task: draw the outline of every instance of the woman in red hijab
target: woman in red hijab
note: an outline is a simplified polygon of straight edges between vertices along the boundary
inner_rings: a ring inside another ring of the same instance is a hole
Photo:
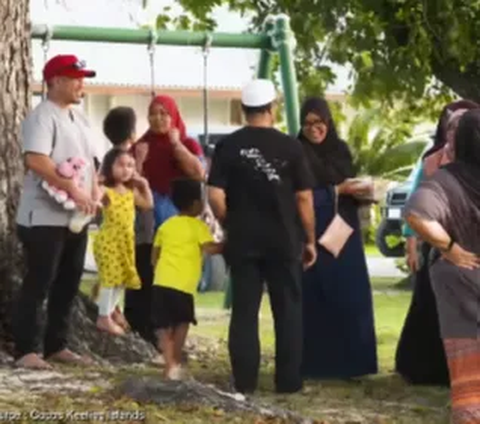
[[[202,181],[204,177],[204,169],[200,158],[203,154],[201,147],[197,142],[186,135],[186,129],[174,99],[165,95],[159,95],[154,98],[149,107],[148,119],[150,127],[134,147],[134,154],[137,161],[137,165],[149,183],[154,195],[155,228],[159,227],[164,221],[177,213],[170,199],[170,185],[173,180],[180,177],[187,177]]]

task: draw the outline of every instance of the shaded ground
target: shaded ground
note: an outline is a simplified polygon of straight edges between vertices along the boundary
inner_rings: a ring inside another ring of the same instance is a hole
[[[347,382],[308,382],[303,393],[291,396],[279,396],[272,393],[273,345],[272,325],[267,302],[262,306],[261,327],[262,343],[264,354],[258,395],[246,401],[255,408],[251,414],[248,408],[235,408],[229,403],[219,409],[215,392],[203,391],[203,386],[196,384],[183,386],[179,392],[187,401],[168,406],[155,404],[154,399],[146,403],[133,401],[121,390],[125,382],[133,378],[137,381],[159,381],[160,368],[150,365],[123,366],[82,369],[63,367],[53,372],[29,372],[13,369],[7,364],[0,367],[0,420],[5,422],[44,423],[75,422],[94,423],[98,422],[127,423],[140,422],[134,419],[145,417],[146,423],[222,423],[256,424],[269,423],[293,423],[295,418],[272,418],[260,413],[262,407],[273,409],[281,416],[284,411],[294,412],[296,417],[311,418],[311,422],[327,424],[339,423],[362,424],[390,423],[407,424],[427,423],[440,424],[448,422],[448,393],[445,389],[409,387],[392,373],[394,349],[410,297],[409,293],[394,290],[394,280],[375,280],[375,303],[378,344],[381,372],[378,376]],[[199,295],[198,304],[199,325],[193,329],[189,345],[190,354],[189,369],[196,381],[212,385],[217,390],[228,390],[229,370],[225,340],[227,335],[228,312],[221,309],[222,294]],[[6,419],[1,413],[23,411],[22,420]],[[188,397],[199,389],[199,402],[192,402]],[[64,416],[41,415],[34,411],[57,412]],[[70,411],[89,414],[66,416]],[[214,402],[204,401],[210,395]],[[121,418],[118,411],[124,411]]]

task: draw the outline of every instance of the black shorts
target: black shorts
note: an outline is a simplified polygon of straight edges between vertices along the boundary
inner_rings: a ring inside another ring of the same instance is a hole
[[[194,299],[193,295],[176,290],[171,288],[158,286],[152,286],[152,323],[154,329],[158,329],[174,327],[180,324],[191,323],[196,324],[194,304]]]

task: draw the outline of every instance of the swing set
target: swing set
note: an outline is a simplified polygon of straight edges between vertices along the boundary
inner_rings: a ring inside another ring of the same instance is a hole
[[[266,18],[261,34],[241,33],[178,31],[173,31],[149,29],[132,29],[93,27],[32,25],[31,38],[41,40],[45,63],[48,58],[48,53],[51,40],[57,40],[87,42],[103,42],[137,44],[146,44],[149,58],[152,97],[155,95],[155,45],[188,46],[197,46],[202,48],[203,58],[203,78],[204,136],[205,144],[208,145],[208,57],[211,48],[231,48],[260,49],[261,53],[257,73],[257,78],[271,78],[273,54],[279,54],[280,70],[284,99],[286,120],[289,134],[296,135],[299,130],[299,105],[296,76],[293,53],[295,41],[291,30],[288,15],[280,15]],[[42,87],[43,93],[46,87]]]

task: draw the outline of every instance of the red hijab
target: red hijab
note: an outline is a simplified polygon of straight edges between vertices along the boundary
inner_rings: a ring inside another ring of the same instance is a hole
[[[159,95],[154,97],[149,106],[149,114],[151,114],[153,110],[154,106],[161,105],[165,110],[171,118],[171,127],[178,129],[180,133],[180,137],[182,141],[186,138],[186,129],[185,124],[181,116],[177,105],[175,101],[172,97],[165,95]],[[161,134],[153,134],[158,137],[164,136],[168,137],[168,134],[163,135]]]
[[[149,129],[141,138],[138,143],[145,142],[149,146],[147,158],[143,167],[144,176],[148,181],[152,190],[160,194],[166,195],[170,193],[171,180],[185,176],[174,156],[169,134],[163,134],[155,133]],[[200,147],[197,142],[186,135],[186,128],[176,103],[172,97],[165,95],[158,95],[152,101],[149,106],[149,115],[152,111],[152,108],[157,105],[161,105],[171,118],[171,128],[175,128],[179,130],[181,143],[196,156],[200,156],[202,152]],[[135,155],[135,145],[133,150]]]

